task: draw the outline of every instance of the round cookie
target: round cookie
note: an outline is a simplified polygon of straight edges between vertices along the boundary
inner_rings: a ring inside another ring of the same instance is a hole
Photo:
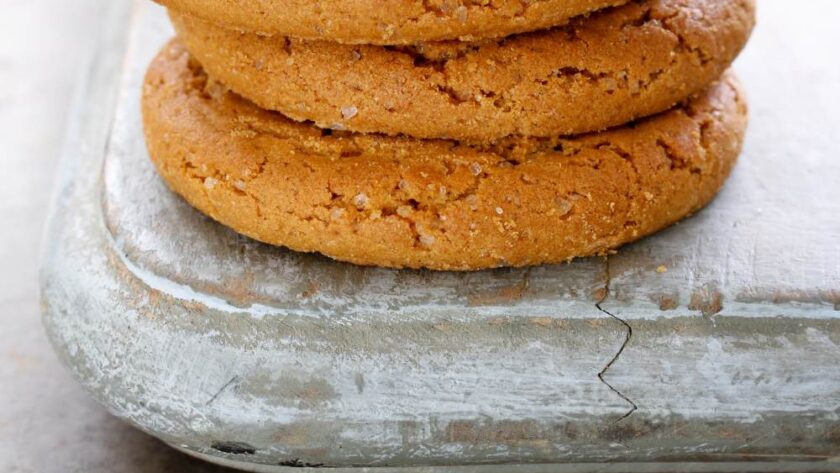
[[[160,174],[173,190],[210,217],[251,238],[305,252],[319,252],[336,259],[365,265],[460,270],[560,262],[581,256],[601,254],[665,227],[701,208],[713,198],[732,168],[741,147],[747,120],[746,106],[736,81],[729,73],[699,97],[663,114],[603,133],[567,139],[510,138],[493,145],[467,145],[456,141],[415,139],[323,130],[261,109],[209,79],[178,43],[173,41],[152,63],[146,77],[142,101],[145,133],[150,155]]]
[[[469,41],[478,39],[497,38],[512,34],[543,29],[563,24],[574,17],[612,6],[623,4],[628,0],[318,0],[156,0],[164,6],[198,16],[208,21],[234,29],[260,33],[264,35],[281,35],[305,39],[318,39],[347,44],[376,44],[387,45],[408,44],[424,41],[457,40]]]
[[[516,36],[482,44],[438,43],[410,47],[352,46],[237,33],[188,16],[172,12],[173,23],[186,46],[212,77],[264,108],[276,110],[298,121],[310,120],[320,127],[418,137],[488,141],[511,135],[548,137],[598,131],[660,112],[698,92],[722,74],[746,43],[754,22],[754,0],[644,0],[602,12],[559,29]]]

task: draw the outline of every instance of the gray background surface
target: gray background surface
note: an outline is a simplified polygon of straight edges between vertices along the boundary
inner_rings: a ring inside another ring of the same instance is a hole
[[[51,196],[53,173],[64,136],[68,110],[73,88],[99,30],[103,0],[12,0],[3,2],[0,17],[0,161],[3,165],[0,187],[0,306],[0,471],[6,473],[91,472],[219,472],[228,470],[208,465],[181,454],[110,416],[75,383],[51,350],[40,323],[38,299],[37,264],[45,217]]]

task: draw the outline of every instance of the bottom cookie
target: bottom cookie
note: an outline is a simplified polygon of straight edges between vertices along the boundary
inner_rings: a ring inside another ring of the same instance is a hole
[[[339,260],[368,265],[449,270],[467,270],[561,262],[577,257],[601,254],[668,226],[701,208],[713,198],[728,175],[740,151],[747,122],[747,108],[734,75],[728,74],[697,98],[666,113],[602,133],[570,138],[542,139],[515,136],[491,145],[471,145],[448,140],[425,140],[324,130],[260,109],[209,79],[178,42],[171,42],[151,64],[145,82],[143,100],[145,134],[151,158],[169,186],[199,210],[236,231],[265,242],[305,252],[318,252]]]

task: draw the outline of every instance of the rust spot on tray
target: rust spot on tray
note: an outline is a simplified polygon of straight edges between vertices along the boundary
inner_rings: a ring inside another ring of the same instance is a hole
[[[840,446],[840,422],[837,422],[832,428],[828,430],[824,436],[825,440],[834,445]]]
[[[468,304],[472,306],[481,306],[512,303],[521,300],[527,293],[529,289],[529,283],[527,277],[518,283],[513,285],[507,286],[488,292],[467,295]]]
[[[831,305],[835,311],[840,311],[840,290],[831,289],[825,290],[804,290],[768,288],[751,288],[750,290],[740,293],[736,297],[736,301],[744,303],[759,303],[771,301],[774,304],[788,304],[792,303],[807,304],[822,304]]]
[[[232,277],[221,281],[220,288],[224,288],[220,296],[224,297],[227,301],[234,305],[246,306],[251,303],[254,296],[253,289],[256,278],[252,272],[248,271],[241,275],[236,277]],[[212,293],[214,288],[212,284],[202,284],[202,291]]]
[[[305,289],[301,292],[300,297],[305,298],[309,298],[314,296],[320,291],[321,285],[320,281],[310,280],[307,285]]]
[[[444,431],[447,442],[478,444],[492,444],[496,443],[513,444],[523,441],[532,441],[539,438],[539,430],[536,423],[532,420],[491,422],[481,423],[469,420],[456,420],[449,423]]]
[[[679,296],[675,295],[660,294],[658,295],[654,295],[651,299],[658,304],[660,311],[669,311],[677,309],[679,306]]]
[[[605,287],[601,287],[594,291],[592,296],[594,300],[601,301],[606,299],[607,295],[607,290]]]
[[[723,308],[723,296],[715,284],[707,284],[701,288],[695,290],[692,294],[688,308],[694,311],[700,311],[704,317],[710,317],[721,312]]]
[[[649,435],[655,431],[656,427],[648,421],[643,422],[625,422],[612,424],[607,427],[600,430],[598,435],[603,439],[611,441],[623,441],[643,437]]]

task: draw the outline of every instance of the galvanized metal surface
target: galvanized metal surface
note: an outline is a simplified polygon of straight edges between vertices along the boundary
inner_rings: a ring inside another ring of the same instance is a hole
[[[738,66],[751,97],[753,120],[745,154],[728,187],[710,208],[692,219],[605,259],[580,260],[568,265],[464,274],[401,271],[361,268],[258,244],[210,222],[166,190],[147,160],[140,130],[138,102],[143,69],[170,32],[160,9],[140,1],[127,12],[115,7],[116,21],[130,24],[127,40],[116,27],[92,72],[66,158],[42,276],[46,326],[57,349],[79,380],[116,415],[184,450],[245,465],[406,466],[722,460],[836,460],[840,447],[840,204],[836,185],[840,170],[833,130],[840,128],[840,65],[806,56],[826,39],[800,33],[806,28],[831,30],[831,21],[784,14],[785,7],[768,4],[754,41]],[[827,0],[821,8],[836,14],[840,8]]]

